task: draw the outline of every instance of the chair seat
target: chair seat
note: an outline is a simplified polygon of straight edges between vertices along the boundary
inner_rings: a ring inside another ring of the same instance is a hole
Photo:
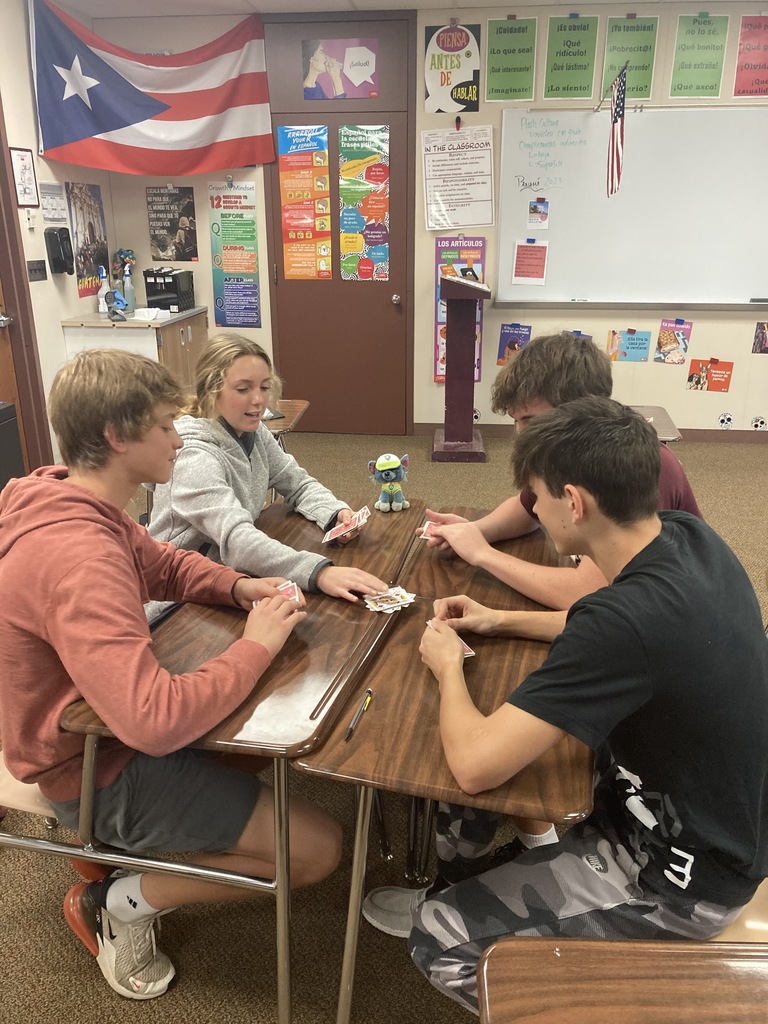
[[[712,940],[716,942],[768,942],[768,878],[759,886],[752,900],[744,908],[738,918]]]
[[[55,818],[56,814],[50,803],[42,794],[36,784],[28,784],[20,782],[13,777],[7,768],[4,757],[0,756],[0,806],[36,814],[48,818]]]

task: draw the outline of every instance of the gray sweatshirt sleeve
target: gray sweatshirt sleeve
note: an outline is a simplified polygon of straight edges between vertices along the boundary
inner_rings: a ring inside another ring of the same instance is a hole
[[[280,447],[268,429],[262,426],[257,433],[251,460],[255,476],[258,472],[255,462],[260,461],[269,482],[268,486],[284,497],[287,505],[324,529],[340,510],[349,506],[340,500],[301,467],[294,458]]]
[[[309,589],[311,579],[314,586],[320,566],[332,563],[321,555],[296,550],[271,538],[254,524],[269,486],[269,478],[260,472],[260,460],[251,468],[244,453],[229,453],[190,441],[178,455],[171,480],[158,495],[160,507],[157,520],[154,513],[150,532],[160,540],[170,540],[179,546],[198,549],[206,543],[210,544],[209,556],[240,571],[257,576],[280,576],[292,579],[303,589]],[[315,503],[321,516],[324,510],[320,503]]]

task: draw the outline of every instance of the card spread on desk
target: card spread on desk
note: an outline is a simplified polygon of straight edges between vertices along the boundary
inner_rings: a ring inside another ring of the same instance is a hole
[[[294,582],[289,580],[282,584],[276,589],[290,600],[299,602],[299,590],[298,585]]]
[[[390,587],[387,591],[374,595],[364,595],[364,601],[369,610],[389,614],[411,604],[415,599],[415,594],[410,594],[400,587],[396,586]]]
[[[338,524],[326,533],[323,538],[323,543],[329,543],[347,534],[364,526],[371,514],[368,506],[364,506],[354,514],[348,523],[344,523]]]

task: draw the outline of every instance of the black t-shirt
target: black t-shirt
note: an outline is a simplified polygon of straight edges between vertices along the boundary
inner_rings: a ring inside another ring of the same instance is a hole
[[[685,512],[664,512],[662,533],[630,562],[612,584],[576,602],[545,663],[510,696],[509,702],[573,735],[594,748],[606,740],[617,766],[616,783],[622,794],[628,827],[640,828],[651,859],[645,874],[652,884],[682,895],[736,904],[768,872],[768,648],[754,591],[745,571],[728,547],[706,524]]]

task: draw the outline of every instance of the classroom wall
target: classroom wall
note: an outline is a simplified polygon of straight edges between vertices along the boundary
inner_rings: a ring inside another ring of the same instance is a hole
[[[768,414],[768,360],[750,354],[756,318],[754,312],[669,310],[669,314],[694,320],[695,354],[733,360],[736,365],[729,395],[686,391],[674,367],[648,364],[616,364],[615,395],[624,402],[665,405],[681,428],[717,431],[720,413],[730,412],[735,430],[743,430],[748,440],[751,416]],[[434,237],[457,232],[432,232],[425,228],[420,131],[453,126],[454,115],[424,113],[424,27],[446,23],[449,18],[482,26],[481,98],[484,94],[484,57],[487,20],[516,12],[539,17],[536,95],[541,92],[548,15],[569,13],[570,7],[544,7],[525,0],[512,5],[419,12],[417,40],[418,76],[414,322],[414,422],[416,432],[428,432],[444,418],[444,386],[433,383]],[[513,321],[532,325],[534,334],[564,329],[579,329],[604,345],[609,330],[629,327],[657,331],[662,311],[552,310],[494,308],[492,301],[485,308],[482,378],[474,390],[481,427],[501,430],[504,420],[490,412],[490,386],[497,371],[496,360],[500,324]],[[134,248],[140,269],[151,265],[146,217],[145,187],[168,181],[113,174],[37,159],[37,181],[81,181],[101,185],[110,247]],[[37,136],[26,27],[26,0],[4,0],[0,12],[0,34],[4,42],[4,58],[0,65],[0,85],[10,145],[37,150]],[[78,298],[74,277],[49,275],[48,281],[30,284],[45,388],[65,359],[60,320],[95,309],[95,297]],[[260,168],[174,179],[173,185],[193,185],[200,229],[207,221],[207,182],[232,175],[235,181],[254,181],[257,187],[263,328],[247,332],[272,352],[268,283],[262,266],[267,256],[262,172]],[[238,21],[237,17],[186,16],[152,18],[152,49],[189,49],[222,33]],[[699,12],[700,4],[644,3],[631,8],[639,15],[654,14],[660,17],[659,47],[652,105],[668,106],[668,81],[677,14]],[[709,14],[730,14],[731,24],[721,100],[712,102],[729,106],[740,15],[760,13],[760,4],[723,0],[708,7]],[[146,46],[146,26],[136,19],[96,19],[90,23],[95,32],[137,51]],[[464,125],[492,125],[494,137],[496,205],[503,183],[499,179],[502,108],[531,105],[481,102],[479,112],[463,114]],[[201,229],[198,264],[193,264],[197,303],[212,307],[210,259]],[[20,210],[25,259],[45,259],[42,214],[37,210],[35,226],[29,229],[25,211]],[[468,229],[487,238],[485,281],[495,290],[498,241],[496,225]],[[600,54],[607,15],[625,15],[626,9],[614,3],[594,3],[579,8],[581,15],[596,14],[601,17]],[[534,107],[585,107],[585,103],[536,100]],[[745,216],[734,221],[735,231],[758,230]],[[750,99],[739,104],[766,105]],[[142,300],[143,281],[136,281]]]

